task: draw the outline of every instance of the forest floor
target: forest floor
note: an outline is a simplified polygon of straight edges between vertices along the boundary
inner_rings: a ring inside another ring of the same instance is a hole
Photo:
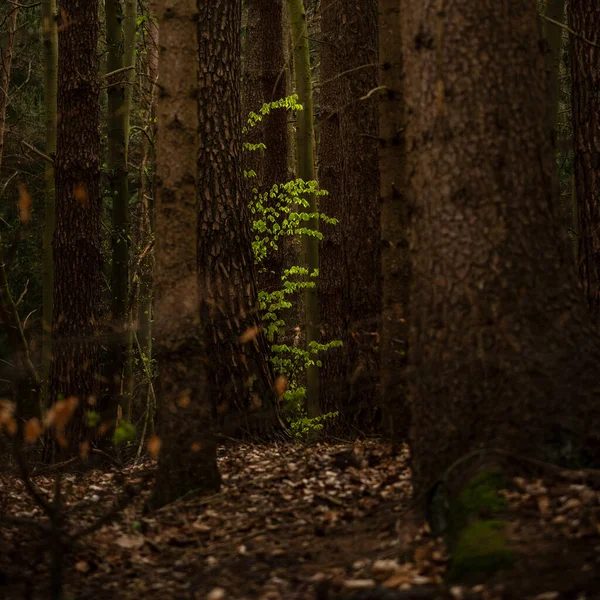
[[[411,487],[407,451],[371,441],[354,444],[239,446],[223,450],[219,460],[224,483],[220,493],[210,497],[185,499],[150,513],[144,509],[154,466],[149,460],[125,468],[63,475],[63,494],[68,528],[85,525],[104,515],[123,492],[124,484],[140,487],[133,501],[111,522],[81,540],[66,557],[65,599],[207,599],[315,600],[478,599],[592,600],[600,598],[600,486],[561,477],[514,480],[506,494],[511,545],[517,559],[510,571],[497,573],[483,583],[448,585],[443,582],[450,559],[441,539],[433,539],[411,505]],[[5,473],[0,476],[0,515],[14,521],[0,520],[0,598],[50,598],[47,541],[35,527],[17,524],[17,519],[44,519],[20,480]],[[39,488],[51,496],[55,478],[47,471],[32,477]]]

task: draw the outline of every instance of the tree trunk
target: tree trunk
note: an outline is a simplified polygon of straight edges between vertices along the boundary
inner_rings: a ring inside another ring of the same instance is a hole
[[[95,402],[99,388],[99,346],[97,334],[102,285],[100,172],[99,165],[100,138],[99,133],[99,92],[97,46],[99,25],[97,0],[82,3],[77,0],[60,0],[57,11],[60,15],[58,41],[59,56],[57,110],[59,116],[55,164],[56,202],[56,225],[53,243],[55,269],[52,350],[48,403],[53,404],[60,396],[78,398],[78,408],[68,427],[68,454],[78,454],[80,442],[87,438],[85,418],[86,408],[98,409]]]
[[[307,20],[302,0],[288,0],[288,9],[290,21],[293,50],[295,90],[304,109],[297,114],[296,127],[296,150],[297,176],[305,181],[315,180],[314,149],[314,117]],[[317,287],[308,287],[305,293],[305,320],[307,348],[310,352],[311,344],[320,342],[320,325],[318,295]],[[307,400],[306,404],[308,417],[313,418],[321,415],[320,394],[320,381],[319,368],[315,365],[307,367],[306,388]],[[307,280],[317,283],[319,268],[319,243],[315,236],[303,235],[302,266],[308,269],[309,273]],[[307,198],[310,204],[306,212],[314,214],[318,211],[316,195],[311,195]],[[306,227],[313,230],[319,230],[319,219],[311,218],[306,223]]]
[[[127,152],[127,137],[129,117],[125,98],[129,73],[122,71],[124,63],[123,8],[121,0],[106,0],[106,36],[108,56],[107,67],[109,73],[119,72],[108,78],[108,151],[107,156],[109,185],[112,204],[111,321],[109,335],[109,362],[107,370],[109,380],[108,393],[116,415],[116,404],[123,404],[126,385],[124,377],[131,351],[131,333],[128,325],[129,273],[129,202]]]
[[[157,507],[172,501],[192,490],[215,491],[220,488],[220,477],[216,461],[216,443],[210,432],[210,397],[205,362],[205,348],[199,317],[199,293],[197,277],[196,221],[197,207],[196,174],[198,150],[197,77],[197,30],[198,12],[195,0],[163,0],[159,9],[160,57],[156,191],[156,263],[154,276],[156,316],[156,352],[159,369],[159,433],[162,444],[152,504]]]
[[[17,20],[19,11],[19,7],[12,7],[8,9],[10,13],[7,22],[7,33],[4,48],[1,56],[2,60],[0,76],[0,82],[1,86],[0,93],[0,167],[2,164],[6,124],[6,115],[9,99],[10,79],[14,49],[15,39],[17,28]]]
[[[545,17],[553,21],[544,20],[544,36],[547,46],[545,57],[546,70],[548,75],[548,104],[549,108],[548,121],[550,131],[554,133],[556,125],[558,110],[559,88],[559,78],[562,46],[563,28],[551,21],[563,23],[565,15],[565,0],[546,0]]]
[[[243,120],[252,111],[257,112],[264,103],[280,99],[286,96],[286,83],[283,38],[283,0],[249,0],[246,4],[248,12],[248,21],[246,33],[242,96],[243,102]],[[257,176],[250,183],[262,192],[288,180],[288,130],[287,123],[288,115],[285,110],[275,110],[265,117],[263,121],[249,131],[245,141],[252,143],[265,143],[266,151],[247,152],[245,158],[246,170],[253,169]],[[290,242],[284,237],[279,240],[278,250],[271,252],[263,262],[261,270],[257,274],[259,289],[271,292],[282,287],[281,277],[285,266],[286,252]]]
[[[381,329],[381,396],[384,430],[395,440],[405,439],[408,434],[410,421],[404,373],[407,361],[410,264],[408,241],[409,214],[407,201],[404,194],[405,168],[405,116],[403,81],[401,19],[399,4],[393,0],[379,0],[379,76],[380,96],[379,119],[379,155],[380,177],[382,277],[383,281]]]
[[[577,259],[579,274],[593,321],[596,325],[600,324],[600,98],[597,91],[600,85],[600,50],[577,36],[572,35],[570,47],[572,87],[572,111],[575,158],[575,188],[578,217],[578,252]],[[591,7],[588,3],[581,0],[569,0],[569,26],[579,34],[589,40],[600,42],[600,6]]]
[[[224,429],[236,434],[273,428],[275,422],[274,397],[265,338],[261,331],[251,243],[250,221],[242,169],[240,82],[241,63],[240,58],[241,2],[229,0],[198,0],[199,14],[199,86],[200,152],[198,158],[198,275],[201,303],[201,319],[205,329],[208,356],[210,360],[215,417]]]
[[[410,398],[412,422],[410,443],[416,494],[426,490],[456,460],[482,447],[495,447],[556,462],[576,464],[599,458],[597,365],[600,358],[600,342],[590,326],[573,267],[568,241],[559,219],[556,169],[544,106],[547,101],[543,51],[536,14],[537,0],[504,0],[500,2],[452,1],[440,12],[438,0],[406,0],[402,29],[407,115],[407,194],[411,215],[412,282],[410,304]]]
[[[53,306],[54,271],[52,243],[55,226],[55,193],[54,166],[49,161],[45,161],[45,195],[44,212],[43,255],[42,261],[43,267],[43,321],[42,344],[42,376],[45,396],[47,392],[51,353],[51,337]],[[44,97],[46,132],[45,152],[49,157],[54,157],[56,150],[57,122],[57,80],[58,58],[58,34],[56,20],[56,0],[43,0],[42,5],[42,20],[44,55]]]
[[[137,319],[136,332],[146,365],[150,366],[153,354],[152,331],[153,298],[152,283],[152,275],[154,263],[154,252],[152,248],[153,226],[153,212],[152,207],[155,196],[154,178],[148,174],[148,168],[151,163],[153,150],[149,139],[156,139],[156,128],[153,124],[156,118],[158,95],[157,77],[158,73],[158,53],[159,35],[158,26],[155,20],[149,19],[148,24],[147,59],[145,78],[145,86],[139,86],[146,90],[147,103],[142,114],[145,122],[149,124],[148,135],[143,137],[142,156],[139,172],[138,201],[135,218],[136,224],[134,231],[134,244],[139,254],[135,271],[132,275],[134,294],[132,319]],[[147,411],[151,405],[152,383],[149,377],[150,369],[147,368],[144,375],[148,379],[141,388],[139,397],[145,400],[144,405]],[[149,13],[154,15],[157,11],[152,0],[148,7]]]
[[[321,4],[322,17],[321,24],[321,97],[319,157],[319,183],[329,194],[320,199],[320,211],[339,220],[338,225],[322,225],[323,238],[320,251],[319,306],[325,341],[342,340],[343,347],[329,350],[324,354],[321,372],[321,408],[324,413],[338,410],[350,420],[360,420],[362,429],[373,420],[373,414],[377,404],[377,382],[379,374],[379,360],[376,342],[381,301],[379,176],[377,149],[377,95],[373,94],[368,100],[360,100],[377,86],[377,0],[365,0],[360,7],[352,0],[328,0]]]

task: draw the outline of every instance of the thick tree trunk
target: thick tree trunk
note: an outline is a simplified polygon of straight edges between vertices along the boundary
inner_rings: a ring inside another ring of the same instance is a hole
[[[578,223],[577,229],[578,249],[577,259],[579,273],[593,321],[596,325],[600,324],[600,98],[598,94],[600,83],[600,50],[573,34],[570,46],[572,89],[572,105],[573,133],[575,156],[575,189],[577,205]],[[600,42],[600,6],[593,6],[582,0],[569,0],[569,24],[579,35],[596,42]]]
[[[302,0],[288,0],[288,10],[292,36],[295,90],[304,109],[297,114],[296,127],[296,152],[297,176],[305,181],[315,180],[314,147],[314,116],[307,19]],[[311,343],[320,341],[320,325],[318,295],[317,287],[308,287],[305,293],[305,321],[307,350],[310,350]],[[313,419],[322,413],[320,402],[320,381],[319,368],[314,365],[307,368],[306,387],[307,400],[306,404],[308,416]],[[319,247],[317,238],[309,235],[303,235],[302,266],[308,269],[309,273],[308,281],[318,282],[317,274],[319,270]],[[316,195],[309,195],[309,207],[305,211],[314,214],[318,211]],[[306,221],[306,227],[313,230],[319,230],[319,219],[313,218]]]
[[[274,397],[265,338],[261,331],[252,252],[248,200],[242,169],[240,77],[241,70],[240,53],[241,6],[240,0],[198,0],[199,13],[199,61],[200,67],[198,105],[200,124],[200,150],[198,158],[198,275],[201,303],[201,318],[205,331],[210,368],[215,416],[225,430],[239,434],[249,430],[267,430],[273,428],[275,422]]]
[[[416,493],[428,488],[455,460],[482,447],[494,447],[564,463],[598,459],[598,400],[597,365],[600,358],[600,342],[590,326],[573,266],[568,241],[559,219],[555,164],[544,107],[547,89],[536,11],[537,1],[478,2],[455,0],[440,10],[438,0],[406,0],[402,30],[407,108],[407,193],[411,214],[412,283],[410,305],[410,357],[411,451]]]
[[[383,429],[395,440],[405,439],[408,434],[410,418],[406,394],[406,383],[404,375],[407,359],[408,335],[408,311],[410,276],[410,263],[408,243],[408,205],[404,193],[405,167],[405,113],[403,83],[401,23],[400,4],[394,0],[379,0],[379,84],[380,88],[379,125],[379,153],[381,220],[381,264],[383,281],[381,327],[381,377],[380,386],[383,417]]]
[[[106,37],[108,53],[107,69],[109,73],[119,72],[109,77],[108,102],[108,152],[107,156],[109,185],[112,204],[112,241],[111,286],[111,320],[109,334],[109,363],[107,368],[110,402],[114,406],[116,415],[116,405],[124,403],[127,383],[124,379],[131,352],[131,333],[128,326],[129,274],[129,203],[127,149],[127,134],[129,127],[128,106],[125,101],[129,73],[123,71],[124,61],[123,8],[121,0],[106,0]]]
[[[199,294],[197,277],[196,222],[197,207],[196,174],[198,149],[197,78],[197,29],[198,11],[195,0],[163,0],[159,9],[160,57],[156,191],[156,264],[154,277],[156,310],[156,350],[159,372],[159,434],[162,444],[153,499],[154,506],[161,506],[192,490],[211,491],[220,489],[220,477],[216,462],[216,445],[211,433],[210,397],[205,362],[205,347],[199,317]]]
[[[85,416],[86,408],[98,409],[95,400],[99,390],[99,346],[97,335],[102,286],[100,169],[99,164],[100,137],[99,132],[99,92],[97,46],[99,25],[97,0],[82,3],[77,0],[59,0],[58,11],[60,16],[58,41],[59,55],[57,110],[59,114],[55,165],[56,199],[56,225],[53,243],[55,268],[52,355],[48,400],[51,405],[61,396],[76,396],[79,405],[68,429],[68,454],[78,454],[80,442],[87,438]]]
[[[377,150],[378,119],[377,108],[378,94],[372,94],[368,100],[360,100],[377,86],[377,0],[366,0],[359,5],[352,0],[328,0],[321,3],[321,79],[319,166],[319,183],[329,194],[320,199],[320,210],[329,216],[339,219],[338,225],[322,225],[323,238],[320,251],[319,304],[324,341],[341,340],[344,347],[329,350],[324,354],[321,372],[321,408],[324,413],[337,410],[349,420],[360,420],[361,429],[373,422],[373,415],[377,402],[377,383],[379,375],[379,360],[376,340],[381,303],[379,173]]]
[[[44,396],[47,391],[51,352],[51,337],[53,306],[54,268],[52,244],[55,226],[55,193],[54,166],[49,161],[45,161],[45,188],[43,250],[42,264],[43,268],[43,321],[42,344],[42,376],[44,388]],[[42,5],[42,22],[44,53],[44,98],[46,133],[45,151],[48,156],[54,157],[56,150],[57,122],[57,81],[58,59],[58,34],[56,20],[56,0],[43,0]]]
[[[242,92],[243,106],[242,118],[246,119],[250,111],[258,111],[263,103],[273,101],[285,97],[287,91],[285,70],[283,30],[283,0],[249,0],[246,4],[248,15],[246,34]],[[260,123],[249,131],[245,140],[251,143],[264,143],[267,150],[247,152],[244,158],[246,168],[256,171],[256,177],[250,181],[251,186],[263,191],[288,180],[288,113],[284,110],[274,110]],[[277,251],[272,251],[263,262],[257,276],[259,289],[271,292],[281,288],[281,276],[285,267],[289,241],[282,237]]]
[[[18,7],[9,7],[10,13],[7,22],[7,33],[3,50],[1,55],[2,61],[0,65],[0,83],[1,87],[0,92],[0,167],[2,164],[6,123],[6,115],[9,99],[10,79],[12,64],[19,9]]]

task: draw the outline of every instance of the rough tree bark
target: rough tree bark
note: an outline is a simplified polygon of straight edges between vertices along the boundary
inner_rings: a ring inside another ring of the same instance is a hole
[[[296,116],[296,154],[297,176],[305,181],[315,180],[314,145],[314,115],[307,20],[302,0],[288,0],[288,11],[291,29],[295,90],[304,109]],[[305,297],[305,323],[307,348],[310,348],[311,342],[320,342],[320,328],[318,288],[306,288]],[[319,369],[316,365],[307,368],[306,385],[306,402],[307,414],[311,419],[322,414],[320,403],[320,380]],[[302,241],[302,266],[309,270],[309,281],[318,281],[312,275],[319,270],[319,246],[317,238],[305,234]],[[317,212],[317,200],[315,195],[310,195],[308,199],[309,203],[308,212],[313,214]],[[306,227],[315,230],[319,229],[319,219],[311,218],[306,223]]]
[[[350,421],[361,421],[360,428],[373,421],[373,414],[377,404],[377,383],[379,375],[379,359],[376,339],[381,302],[379,172],[377,150],[378,119],[377,106],[378,95],[370,92],[377,86],[377,0],[367,0],[359,4],[352,0],[328,0],[321,3],[321,80],[319,163],[318,182],[329,194],[320,199],[320,210],[329,216],[339,219],[338,225],[320,225],[323,236],[320,252],[319,305],[324,341],[341,340],[344,347],[328,350],[324,357],[321,372],[321,408],[323,412],[338,411]]]
[[[600,85],[600,49],[583,40],[580,36],[592,41],[600,42],[600,6],[590,4],[582,0],[570,0],[568,7],[569,25],[579,36],[571,35],[570,50],[572,86],[572,106],[573,134],[575,157],[575,188],[577,211],[577,230],[578,238],[577,261],[579,273],[592,319],[596,325],[600,324],[600,98],[597,91]]]
[[[400,4],[394,0],[379,0],[379,84],[380,88],[379,125],[379,163],[380,173],[382,290],[381,341],[381,376],[380,385],[383,419],[383,429],[394,439],[405,439],[408,434],[410,418],[406,394],[406,382],[404,376],[407,361],[410,264],[408,245],[408,207],[404,192],[405,166],[405,110],[404,103]]]
[[[43,311],[42,354],[42,376],[45,393],[47,391],[48,379],[50,367],[52,318],[53,308],[54,266],[52,244],[55,226],[55,193],[54,166],[49,161],[45,161],[45,188],[43,250],[42,264],[43,268]],[[42,5],[42,26],[44,53],[44,100],[46,129],[45,152],[50,157],[54,157],[56,150],[57,122],[57,80],[58,58],[58,34],[56,20],[56,0],[43,0]]]
[[[195,0],[162,0],[159,10],[160,43],[159,50],[160,71],[159,78],[157,168],[156,181],[156,263],[154,276],[156,316],[156,353],[159,371],[159,414],[158,431],[162,444],[152,505],[161,506],[192,490],[211,491],[220,489],[220,477],[216,461],[216,442],[210,433],[211,421],[204,341],[199,316],[199,293],[197,275],[196,223],[197,205],[196,175],[198,148],[197,77],[197,24],[199,15]]]
[[[68,454],[78,454],[80,442],[87,438],[85,412],[91,405],[97,410],[96,400],[99,388],[99,346],[97,334],[102,285],[100,172],[99,165],[100,136],[99,131],[99,92],[97,46],[99,25],[97,0],[82,3],[77,0],[61,0],[58,5],[58,42],[59,56],[57,110],[59,116],[57,132],[57,149],[55,161],[56,207],[56,225],[53,242],[55,275],[54,288],[52,355],[48,399],[50,405],[61,396],[75,396],[80,403],[68,429]]]
[[[263,103],[273,101],[286,96],[287,86],[285,67],[283,29],[283,0],[249,0],[246,4],[248,15],[245,45],[242,98],[242,117],[245,121],[250,111],[258,111]],[[284,110],[275,110],[247,134],[245,140],[251,143],[264,143],[267,150],[260,152],[247,152],[244,158],[246,168],[256,171],[256,177],[250,181],[251,185],[263,191],[288,180],[288,113]],[[285,264],[287,240],[282,237],[277,251],[273,251],[264,261],[261,269],[257,274],[259,290],[271,291],[281,288],[281,277]]]
[[[407,193],[411,214],[412,283],[410,305],[410,399],[412,418],[410,442],[416,493],[428,488],[454,461],[481,447],[499,447],[516,453],[564,463],[598,459],[598,400],[597,365],[600,358],[600,342],[589,322],[573,266],[567,236],[560,224],[555,164],[545,111],[539,109],[547,103],[543,48],[536,15],[537,1],[473,2],[469,0],[446,2],[441,12],[439,0],[405,0],[402,30],[407,111]]]
[[[201,318],[205,331],[213,393],[214,417],[225,430],[236,434],[273,428],[275,423],[275,400],[265,338],[261,331],[252,252],[248,200],[242,169],[242,127],[240,89],[241,73],[240,51],[241,5],[240,0],[198,0],[199,16],[199,40],[198,55],[200,68],[198,96],[198,106],[200,125],[200,149],[198,157],[198,278],[201,302]]]

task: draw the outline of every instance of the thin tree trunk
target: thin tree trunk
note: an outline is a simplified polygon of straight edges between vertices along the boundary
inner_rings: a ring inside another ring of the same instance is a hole
[[[321,97],[319,159],[319,184],[329,194],[320,199],[320,211],[339,220],[337,225],[323,225],[320,256],[319,299],[321,322],[326,341],[341,340],[344,346],[326,351],[321,372],[321,408],[324,413],[337,410],[363,429],[373,422],[373,416],[377,403],[377,383],[379,375],[379,360],[376,342],[381,300],[379,174],[377,148],[378,122],[377,105],[378,95],[373,93],[368,100],[361,99],[377,86],[377,0],[366,0],[359,5],[351,0],[329,0],[321,3]]]
[[[198,0],[199,14],[199,55],[200,72],[199,87],[200,151],[198,159],[198,190],[199,196],[198,229],[198,274],[201,302],[201,319],[206,332],[207,352],[211,366],[215,416],[225,429],[238,434],[250,430],[270,430],[275,424],[274,394],[265,338],[261,331],[252,252],[248,200],[242,169],[240,82],[241,66],[240,53],[241,5],[240,0]]]
[[[246,119],[250,111],[258,111],[263,103],[273,101],[286,96],[286,84],[283,39],[283,0],[251,0],[245,3],[248,11],[248,21],[246,33],[242,96],[243,102],[242,118]],[[248,168],[256,171],[256,178],[251,181],[251,185],[263,192],[274,185],[286,182],[288,178],[288,128],[287,123],[288,115],[285,110],[275,110],[247,134],[246,142],[255,143],[263,143],[267,146],[265,151],[248,152],[244,158]],[[285,267],[286,252],[289,252],[289,241],[284,237],[279,240],[279,248],[269,254],[263,262],[261,270],[257,273],[259,289],[271,292],[282,287],[281,276]]]
[[[45,397],[48,387],[48,378],[50,369],[54,276],[54,268],[52,244],[55,226],[55,193],[54,166],[49,161],[45,161],[45,201],[44,205],[43,264],[43,321],[42,344],[42,375]],[[56,20],[56,0],[43,0],[42,5],[42,22],[44,53],[44,97],[46,134],[45,152],[50,157],[54,157],[56,152],[57,120],[57,81],[58,59],[58,34]]]
[[[67,454],[78,455],[80,443],[87,439],[85,409],[102,410],[96,403],[99,386],[99,346],[97,335],[102,286],[100,169],[99,164],[100,137],[99,132],[99,92],[97,46],[99,24],[97,0],[82,3],[77,0],[59,0],[58,11],[60,16],[58,41],[59,55],[57,111],[61,117],[58,122],[55,166],[56,196],[56,225],[53,243],[55,272],[52,352],[48,400],[51,405],[61,396],[78,398],[78,409],[69,425]]]
[[[578,249],[577,260],[579,273],[592,319],[596,325],[600,324],[600,107],[600,98],[597,91],[600,85],[600,50],[573,34],[570,46],[572,89],[572,105],[573,133],[575,156],[575,188],[578,218]],[[569,26],[586,39],[600,42],[600,6],[593,6],[581,0],[569,0]]]
[[[195,0],[163,0],[159,9],[160,58],[156,192],[156,264],[154,277],[156,310],[156,352],[159,369],[159,434],[162,444],[152,503],[158,507],[172,501],[193,490],[204,492],[219,490],[220,478],[216,462],[216,443],[210,432],[211,420],[204,343],[199,315],[199,292],[197,274],[196,220],[197,210],[196,176],[198,148],[197,77],[197,24],[199,15]]]
[[[131,69],[127,70],[124,105],[123,109],[126,121],[125,128],[126,153],[129,145],[129,134],[132,111],[133,88],[136,72],[135,68],[131,68],[136,66],[137,28],[137,0],[125,0],[125,5],[123,27],[124,47],[123,66]],[[156,27],[156,23],[151,20],[149,27]]]
[[[129,72],[123,72],[124,62],[123,10],[122,0],[106,0],[106,34],[108,55],[107,68],[109,73],[120,71],[120,73],[109,78],[108,101],[108,175],[112,208],[111,318],[112,319],[109,336],[109,362],[108,369],[110,402],[114,405],[116,415],[116,405],[123,403],[127,383],[123,380],[131,352],[131,334],[128,321],[129,279],[129,203],[127,149],[127,137],[129,118],[125,98],[129,80]]]
[[[0,78],[0,83],[1,87],[0,92],[0,167],[2,164],[6,123],[6,114],[9,101],[10,78],[17,26],[17,22],[19,11],[19,7],[11,7],[9,10],[11,11],[7,22],[7,33],[5,43],[2,54],[2,60]]]
[[[307,20],[302,0],[288,0],[288,6],[293,48],[295,90],[304,109],[297,114],[296,131],[296,148],[297,176],[306,181],[315,180],[314,147],[314,117]],[[311,344],[320,342],[320,324],[317,286],[306,290],[305,295],[305,321],[307,347],[310,351]],[[307,368],[307,414],[311,418],[321,415],[320,395],[320,381],[319,368],[315,365]],[[317,237],[306,235],[303,238],[303,266],[309,270],[309,281],[317,282],[317,275],[319,271],[319,245]],[[306,212],[317,213],[317,200],[315,195],[311,195],[307,198],[310,204]],[[306,227],[313,230],[319,230],[319,222],[317,218],[312,218],[306,222]]]
[[[408,356],[408,321],[410,274],[410,263],[408,237],[409,216],[408,205],[404,192],[405,170],[405,114],[403,80],[401,21],[402,17],[399,4],[393,0],[379,0],[379,83],[380,88],[379,125],[379,157],[380,173],[382,273],[383,281],[381,331],[381,398],[384,430],[394,439],[405,439],[409,431],[410,417],[406,394],[405,370]]]
[[[549,89],[548,96],[548,104],[549,108],[548,121],[550,131],[555,132],[558,111],[559,89],[559,78],[562,46],[563,28],[547,19],[544,23],[544,36],[547,46],[547,51],[545,55],[546,70],[548,74]],[[547,0],[544,14],[547,18],[560,23],[564,22],[565,14],[565,0]]]
[[[407,196],[411,212],[412,279],[410,305],[410,401],[412,417],[410,440],[415,493],[426,491],[455,461],[483,447],[495,447],[564,464],[582,464],[599,458],[597,365],[600,358],[600,340],[591,328],[573,266],[569,244],[559,217],[555,160],[544,107],[547,100],[543,50],[540,43],[536,0],[506,0],[488,3],[455,0],[440,11],[438,0],[405,0],[402,33],[407,109]]]

